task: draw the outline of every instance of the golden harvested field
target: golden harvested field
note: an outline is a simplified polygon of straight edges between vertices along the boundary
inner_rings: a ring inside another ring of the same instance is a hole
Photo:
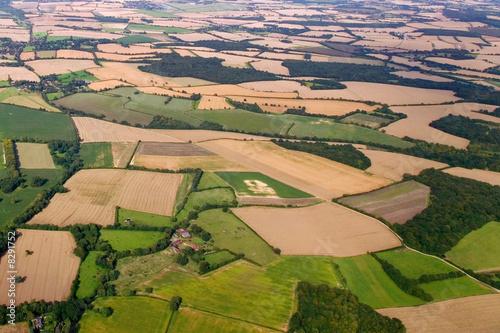
[[[100,39],[117,39],[125,36],[119,34],[109,33],[97,31],[77,30],[59,30],[57,31],[53,31],[49,32],[49,36],[70,36],[83,38]]]
[[[9,324],[2,326],[0,326],[0,333],[29,333],[30,331],[28,324],[25,322],[21,323],[17,323],[14,325]]]
[[[105,226],[114,224],[115,210],[116,206],[127,209],[161,215],[170,216],[174,205],[178,188],[183,178],[183,174],[175,174],[159,173],[143,171],[107,169],[91,169],[79,171],[63,185],[68,189],[68,193],[58,193],[51,200],[49,206],[33,218],[29,223],[34,224],[52,224],[60,227],[77,224],[88,224],[93,223]]]
[[[220,171],[251,171],[251,170],[237,163],[228,160],[220,156],[169,156],[147,155],[135,155],[132,164],[136,166],[140,166],[152,169],[157,169],[155,168],[163,169],[178,170],[188,168],[199,168],[205,171],[213,172]]]
[[[121,54],[111,53],[96,52],[95,54],[98,59],[108,60],[115,61],[128,61],[133,59],[134,60],[140,60],[146,58],[151,58],[157,55],[153,54],[149,54],[133,55],[125,55]]]
[[[131,86],[131,84],[119,80],[115,80],[113,79],[111,80],[99,81],[91,82],[88,86],[91,90],[99,91],[107,89],[113,89],[120,86]]]
[[[408,333],[427,332],[454,333],[458,332],[491,333],[500,331],[500,317],[497,312],[500,307],[500,294],[490,294],[443,301],[415,307],[390,308],[376,310],[381,314],[386,316],[399,318],[406,327]]]
[[[354,102],[333,100],[315,100],[293,99],[269,98],[246,97],[236,96],[228,96],[233,100],[242,102],[246,99],[246,103],[257,103],[263,110],[278,113],[282,113],[291,108],[297,108],[306,107],[306,112],[312,114],[335,115],[344,115],[357,109],[361,110],[370,111],[374,110],[378,106],[370,106],[366,104],[358,102]]]
[[[46,102],[39,93],[27,93],[23,92],[18,95],[14,95],[3,100],[2,103],[12,104],[16,105],[23,106],[35,109],[39,109],[41,108],[51,112],[60,112],[60,110]]]
[[[299,94],[292,92],[287,92],[283,93],[277,92],[265,92],[248,89],[242,87],[237,85],[227,84],[217,84],[215,85],[210,85],[194,87],[185,87],[181,89],[173,89],[180,91],[184,91],[189,94],[215,95],[220,96],[235,96],[258,97],[281,98],[296,98]]]
[[[88,71],[93,75],[101,80],[107,80],[114,79],[119,80],[121,79],[126,82],[139,86],[149,86],[158,85],[160,86],[171,85],[171,82],[167,81],[165,78],[158,75],[148,73],[141,71],[136,67],[142,64],[114,62],[102,62],[100,68],[90,68]],[[178,86],[175,83],[174,86]]]
[[[17,231],[20,235],[16,242],[16,264],[17,276],[26,277],[24,282],[16,285],[16,303],[19,304],[26,301],[31,303],[31,300],[44,300],[48,302],[65,300],[69,295],[72,283],[76,276],[79,268],[80,260],[73,252],[76,247],[75,241],[71,233],[66,231],[51,231],[18,229]],[[8,302],[7,291],[9,287],[8,279],[4,278],[0,280],[0,304],[5,304]],[[8,272],[6,256],[4,256],[0,264],[0,271],[4,272]],[[26,255],[26,250],[33,251],[31,255]]]
[[[284,149],[270,142],[266,142],[226,140],[215,140],[197,144],[227,159],[264,174],[277,180],[306,192],[327,200],[347,194],[355,194],[373,190],[389,184],[393,181],[377,176],[372,176],[358,169],[314,155],[302,152]]]
[[[26,169],[55,169],[55,166],[47,144],[29,143],[24,143],[20,142],[16,143],[16,147],[19,159],[20,167]]]
[[[455,167],[443,170],[445,172],[452,175],[460,177],[473,179],[479,181],[488,183],[494,185],[500,186],[500,173],[498,172],[484,170],[474,169],[468,169],[460,167]]]
[[[166,135],[180,140],[186,142],[190,140],[195,143],[200,142],[219,139],[251,140],[268,141],[271,139],[266,137],[248,134],[230,132],[222,131],[200,130],[171,130],[153,129],[149,131],[157,133]]]
[[[178,34],[169,34],[171,35],[186,42],[193,42],[205,40],[221,40],[221,39],[212,35],[204,33],[187,33],[183,34],[182,33]]]
[[[34,60],[35,58],[35,52],[22,52],[19,57],[21,58],[19,59],[23,61]]]
[[[481,71],[485,70],[492,67],[496,67],[496,64],[492,64],[482,60],[473,59],[467,60],[457,60],[446,58],[433,57],[429,57],[425,59],[427,60],[439,63],[452,65],[460,67],[466,69]]]
[[[137,90],[147,94],[158,95],[168,96],[177,97],[183,97],[190,98],[191,94],[184,93],[164,88],[160,87],[136,87]]]
[[[254,90],[260,91],[275,92],[292,92],[297,91],[305,87],[298,82],[290,80],[278,80],[274,81],[261,81],[249,82],[238,84],[238,86],[249,89]]]
[[[258,59],[243,56],[227,54],[228,53],[216,52],[198,51],[194,51],[195,54],[201,57],[208,58],[214,57],[225,60],[221,63],[225,66],[244,68],[248,67],[246,63],[257,60]]]
[[[431,75],[422,73],[417,71],[395,71],[397,72],[393,72],[393,74],[406,78],[415,79],[419,79],[428,80],[436,82],[453,82],[453,80],[451,79],[435,75]]]
[[[191,57],[195,57],[196,55],[192,52],[191,51],[186,49],[182,49],[176,48],[177,49],[173,49],[173,51],[184,57],[186,56]]]
[[[177,139],[163,134],[156,133],[152,131],[144,129],[122,125],[88,117],[72,117],[73,120],[77,128],[79,135],[83,142],[130,142],[145,141],[168,142],[181,142]]]
[[[38,76],[24,67],[0,67],[0,81],[6,81],[10,78],[14,81],[21,81],[25,80],[28,81],[39,82],[40,80]]]
[[[370,159],[372,165],[366,171],[376,175],[397,181],[402,180],[405,173],[408,173],[414,175],[418,175],[422,170],[430,168],[441,169],[449,166],[443,163],[408,155],[383,151],[362,149],[364,150],[359,150]]]
[[[99,51],[107,53],[115,53],[129,55],[146,54],[153,53],[156,51],[150,48],[152,47],[146,46],[130,45],[129,47],[125,47],[119,44],[111,43],[107,43],[109,44],[99,44],[97,47]]]
[[[280,60],[272,60],[262,59],[264,60],[259,60],[251,63],[251,66],[256,69],[262,71],[273,73],[273,74],[289,76],[290,75],[289,71],[287,67],[282,66],[282,61]]]
[[[133,155],[135,150],[137,146],[137,143],[124,143],[112,142],[112,151],[114,166],[116,168],[126,168]]]
[[[413,138],[435,143],[439,143],[453,146],[462,149],[468,146],[469,140],[452,135],[431,127],[428,125],[433,121],[445,117],[449,114],[460,115],[466,116],[475,119],[479,119],[497,123],[500,123],[500,119],[496,117],[486,115],[472,111],[477,111],[484,109],[491,111],[496,107],[490,105],[474,103],[456,103],[458,104],[427,106],[416,106],[394,107],[390,108],[395,112],[399,112],[407,114],[407,118],[398,121],[389,125],[384,128],[388,134],[400,137],[408,136]]]
[[[24,64],[28,65],[33,68],[36,73],[40,75],[62,74],[84,70],[99,67],[91,60],[75,60],[47,59],[45,60],[39,60],[29,61]]]
[[[94,59],[94,54],[90,52],[83,51],[77,50],[70,50],[60,49],[62,50],[57,50],[56,55],[57,58],[76,59]]]
[[[401,242],[387,227],[380,222],[372,218],[339,205],[331,203],[323,203],[303,208],[285,208],[249,207],[233,209],[232,211],[271,245],[280,249],[284,255],[327,255],[337,257],[347,257],[361,255],[371,252],[375,252],[400,246]]]
[[[198,106],[198,109],[204,110],[208,110],[229,109],[234,109],[234,107],[227,103],[225,97],[211,96],[202,96],[202,98]]]

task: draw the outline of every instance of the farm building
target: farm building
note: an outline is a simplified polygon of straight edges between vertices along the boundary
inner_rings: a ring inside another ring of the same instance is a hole
[[[179,229],[175,231],[182,237],[185,238],[190,238],[191,236],[189,232],[183,229]]]

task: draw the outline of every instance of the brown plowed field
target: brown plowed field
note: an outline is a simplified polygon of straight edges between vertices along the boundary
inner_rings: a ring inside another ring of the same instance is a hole
[[[26,277],[24,282],[16,285],[16,303],[29,302],[34,299],[48,302],[65,300],[69,295],[72,283],[77,274],[80,262],[79,258],[73,254],[76,244],[71,232],[62,231],[51,231],[18,229],[17,232],[21,234],[15,244],[16,254],[16,264],[17,276]],[[6,304],[9,300],[7,293],[9,285],[6,279],[8,268],[5,254],[0,261],[0,270],[2,274],[0,281],[0,304]],[[34,251],[30,256],[26,255],[25,250]]]
[[[377,176],[372,176],[358,169],[314,155],[302,152],[284,149],[270,142],[223,140],[206,141],[198,145],[212,151],[225,158],[266,175],[284,183],[327,200],[347,194],[355,194],[370,191],[390,184],[393,181]]]
[[[83,142],[133,142],[142,141],[165,142],[181,142],[181,140],[165,135],[154,132],[149,130],[127,126],[87,117],[72,117],[73,120],[77,128],[79,135]]]
[[[416,215],[423,211],[427,207],[430,191],[429,187],[414,181],[408,181],[365,194],[339,199],[341,203],[358,209],[376,216],[381,217],[393,224],[395,223],[402,224],[411,219]]]
[[[364,150],[359,150],[370,159],[372,164],[367,170],[369,172],[376,175],[398,181],[402,180],[404,174],[407,173],[414,175],[418,175],[422,170],[430,168],[441,169],[447,167],[448,165],[443,163],[408,155],[383,151],[362,149]]]
[[[233,212],[271,245],[280,249],[282,254],[291,255],[327,255],[337,257],[350,257],[397,247],[402,244],[399,240],[386,226],[374,219],[336,204],[330,203],[323,203],[314,206],[299,208],[248,207],[234,209]]]
[[[416,307],[389,308],[377,310],[380,313],[386,316],[399,318],[406,327],[408,333],[426,332],[453,333],[459,332],[466,333],[491,333],[500,331],[500,318],[499,314],[500,304],[500,294],[485,295],[469,297],[433,303]]]
[[[199,168],[205,171],[215,172],[218,171],[251,171],[251,170],[237,163],[228,160],[220,156],[175,156],[141,155],[135,155],[131,164],[152,169],[160,169],[179,170],[187,168]]]
[[[214,156],[215,154],[210,151],[200,147],[193,144],[185,143],[171,143],[149,142],[141,142],[137,150],[136,155],[147,155],[170,156]]]
[[[460,167],[453,167],[455,168],[450,168],[443,171],[449,174],[460,177],[473,179],[479,181],[488,183],[494,185],[500,186],[500,173],[498,172],[484,170],[474,169],[468,169]]]
[[[67,181],[64,186],[68,189],[67,193],[57,193],[47,207],[30,221],[31,224],[53,224],[61,227],[76,224],[91,224],[110,225],[114,224],[115,208],[117,206],[127,209],[162,215],[171,215],[175,201],[178,188],[183,178],[183,174],[170,174],[141,171],[121,170],[92,169],[80,171]]]

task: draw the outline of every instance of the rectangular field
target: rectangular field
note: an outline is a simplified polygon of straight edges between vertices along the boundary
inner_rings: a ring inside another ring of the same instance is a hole
[[[59,193],[54,196],[47,208],[33,218],[29,223],[38,224],[52,224],[60,226],[95,223],[103,225],[110,225],[114,224],[115,207],[119,206],[128,209],[168,216],[172,214],[172,210],[175,203],[178,188],[183,178],[183,174],[172,174],[125,170],[92,169],[80,171],[64,184],[69,193]]]
[[[127,225],[123,222],[127,219],[131,219],[134,225],[139,225],[154,226],[163,227],[167,226],[169,227],[173,226],[173,221],[172,223],[171,217],[141,212],[120,208],[119,211],[118,220],[121,225]]]
[[[26,169],[55,169],[55,166],[47,144],[27,143],[22,143],[20,142],[16,144],[20,166],[21,168]]]
[[[58,301],[63,301],[69,296],[72,283],[77,274],[80,260],[72,251],[77,247],[71,232],[61,231],[53,231],[18,229],[20,236],[16,242],[16,268],[18,276],[25,277],[25,281],[16,285],[16,304],[27,302],[43,300],[47,302]],[[5,277],[0,282],[0,304],[8,304],[9,300],[8,296],[9,282]],[[0,266],[2,273],[10,270],[7,266],[7,257],[3,257]],[[28,256],[25,251],[33,251]]]
[[[118,251],[133,250],[139,248],[145,248],[149,247],[154,244],[165,235],[163,232],[155,231],[148,231],[126,230],[111,230],[103,229],[101,231],[101,235],[100,239],[107,241],[111,245],[114,250]]]
[[[113,164],[115,168],[126,168],[132,157],[137,147],[137,143],[131,143],[113,142],[111,145],[113,160]]]
[[[489,289],[467,276],[462,276],[462,277],[450,279],[435,281],[419,285],[424,291],[432,295],[435,301],[440,301],[449,299],[495,293],[490,289]]]
[[[144,155],[167,156],[216,156],[213,152],[192,144],[188,143],[172,143],[150,142],[141,142],[138,147],[136,153],[138,155]]]
[[[112,149],[111,151],[112,146],[111,143],[85,143],[81,145],[80,151],[80,155],[83,161],[86,168],[111,168],[114,166],[113,162]]]
[[[324,203],[303,208],[285,208],[249,207],[233,209],[234,213],[261,236],[265,240],[274,247],[280,248],[283,254],[296,255],[324,255],[338,257],[347,257],[366,254],[370,252],[375,252],[400,246],[401,242],[390,230],[379,221],[362,214],[332,203]]]
[[[238,196],[260,196],[269,197],[292,198],[305,198],[312,197],[311,195],[275,180],[267,176],[257,172],[217,172],[216,174],[234,188]]]
[[[368,193],[340,199],[339,202],[348,206],[353,207],[376,216],[381,217],[393,224],[395,223],[402,224],[411,219],[416,215],[423,211],[427,207],[429,198],[430,191],[429,187],[414,181],[409,181],[394,185]]]
[[[77,291],[76,296],[81,299],[88,297],[93,297],[95,290],[99,287],[100,276],[105,269],[96,264],[96,259],[98,255],[104,253],[99,251],[90,251],[85,259],[80,266],[78,278],[79,282]]]
[[[131,164],[151,169],[160,169],[179,170],[187,168],[199,168],[205,171],[213,172],[222,171],[246,171],[250,169],[215,154],[214,155],[196,156],[175,156],[141,155],[135,155],[131,163]]]
[[[230,104],[226,102],[226,98],[222,97],[214,96],[202,96],[202,98],[198,106],[198,109],[202,110],[206,110],[227,109],[234,109],[234,107],[230,105]]]

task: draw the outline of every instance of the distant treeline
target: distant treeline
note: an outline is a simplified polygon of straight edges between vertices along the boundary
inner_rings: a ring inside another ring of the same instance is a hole
[[[459,115],[457,116],[450,114],[448,116],[441,118],[430,123],[430,126],[450,134],[465,138],[475,143],[482,143],[500,145],[500,130],[497,128],[489,126],[477,120],[473,120],[468,117]]]

